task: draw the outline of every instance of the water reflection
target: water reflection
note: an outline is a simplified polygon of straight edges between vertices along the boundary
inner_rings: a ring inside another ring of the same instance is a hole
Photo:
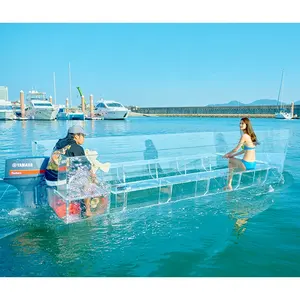
[[[227,193],[226,201],[228,217],[235,221],[234,228],[234,233],[238,238],[245,233],[248,224],[251,218],[268,209],[274,202],[273,200],[274,196],[273,191],[270,187],[266,186],[267,187],[257,187],[253,189],[242,190],[235,192],[231,192]],[[280,184],[278,184],[276,188],[280,189]]]
[[[130,128],[131,123],[130,120],[103,120],[98,123],[100,128],[103,127],[104,132],[108,133],[119,134],[123,134],[129,132],[131,127]]]
[[[226,251],[228,247],[239,238],[246,235],[247,231],[239,232],[251,223],[251,218],[269,208],[273,203],[272,193],[257,189],[252,192],[231,192],[228,198],[226,194],[201,198],[192,201],[188,200],[154,207],[132,210],[122,213],[117,213],[107,217],[100,217],[73,224],[65,225],[58,221],[56,217],[52,217],[46,214],[22,225],[23,231],[0,241],[2,250],[8,248],[6,252],[6,261],[15,261],[14,265],[23,266],[17,270],[9,271],[6,262],[1,263],[4,268],[5,275],[25,276],[33,272],[42,276],[186,276],[201,276],[201,265],[205,265],[217,255]],[[29,265],[27,257],[31,257]]]
[[[94,225],[89,222],[84,222],[77,224],[72,224],[68,226],[64,225],[55,218],[47,218],[47,222],[42,221],[38,224],[27,224],[27,230],[16,234],[12,237],[9,243],[13,252],[13,256],[24,256],[36,254],[42,259],[42,253],[47,253],[47,257],[51,259],[52,262],[47,262],[48,265],[62,265],[71,264],[88,255],[93,248],[95,249],[95,243],[99,242],[99,237],[95,236]],[[104,237],[103,243],[107,242]]]
[[[91,131],[93,135],[95,132],[95,124],[96,120],[90,120],[91,127]]]
[[[15,126],[15,124],[13,124],[17,121],[13,120],[0,120],[0,129],[5,130],[9,129]]]
[[[21,122],[21,125],[22,129],[26,129],[27,121],[23,120],[19,122]]]

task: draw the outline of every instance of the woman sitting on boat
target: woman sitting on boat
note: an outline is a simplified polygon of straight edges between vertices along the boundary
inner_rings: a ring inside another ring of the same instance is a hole
[[[228,166],[229,170],[228,183],[225,189],[232,190],[232,179],[234,170],[243,170],[241,171],[250,170],[254,170],[256,166],[255,148],[257,144],[257,138],[252,127],[251,123],[249,119],[245,117],[240,120],[240,129],[243,133],[237,146],[231,151],[227,153],[222,157],[229,158]],[[244,154],[243,159],[238,159],[234,157],[242,154]],[[244,150],[237,152],[241,148]]]

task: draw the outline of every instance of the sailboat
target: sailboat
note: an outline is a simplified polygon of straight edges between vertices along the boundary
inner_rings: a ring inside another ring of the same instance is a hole
[[[281,93],[283,80],[284,74],[284,69],[282,72],[280,87],[279,90],[277,104],[278,110],[279,111],[275,113],[275,118],[278,119],[288,119],[288,120],[292,119],[293,116],[291,112],[287,112],[286,108],[284,108],[282,102],[280,101],[280,97]]]
[[[70,110],[66,104],[66,106],[62,105],[59,108],[58,114],[57,117],[58,120],[85,120],[85,116],[83,112],[78,110],[74,111],[73,107],[72,109],[72,104],[71,85],[71,67],[69,62],[69,92],[70,106]]]

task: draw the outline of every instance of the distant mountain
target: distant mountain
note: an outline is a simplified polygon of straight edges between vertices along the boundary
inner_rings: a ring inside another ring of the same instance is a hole
[[[206,105],[209,106],[242,106],[246,105],[238,101],[234,100],[235,101],[231,101],[227,103],[223,104],[218,104]]]
[[[256,100],[248,104],[249,105],[253,106],[258,105],[277,105],[277,100],[273,99],[259,99],[261,100]],[[287,104],[283,103],[281,104],[285,105]]]
[[[273,99],[258,99],[260,100],[256,100],[250,103],[245,104],[240,102],[236,100],[231,101],[227,103],[222,104],[218,104],[208,105],[206,106],[249,106],[266,105],[277,105],[277,100]],[[294,103],[296,104],[299,102],[300,105],[300,100],[298,101]],[[287,105],[286,103],[282,103],[283,105]]]

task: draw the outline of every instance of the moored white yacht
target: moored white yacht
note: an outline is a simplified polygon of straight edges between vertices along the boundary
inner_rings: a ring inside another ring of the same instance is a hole
[[[15,119],[15,115],[13,111],[12,104],[8,99],[8,87],[6,86],[0,86],[0,120],[11,120]]]
[[[13,120],[15,119],[15,115],[12,107],[12,103],[9,101],[5,101],[7,100],[0,99],[0,120]]]
[[[278,111],[280,112],[275,113],[275,118],[278,119],[285,119],[289,120],[293,118],[292,113],[289,113],[283,110]]]
[[[54,107],[54,106],[51,102],[47,100],[46,95],[47,94],[43,92],[39,92],[35,90],[32,90],[28,92],[27,97],[27,106],[25,114],[27,118],[37,120],[54,120],[56,117],[58,112],[58,108]]]
[[[129,110],[120,103],[115,101],[107,100],[101,100],[96,106],[95,111],[95,115],[97,115],[101,116],[106,120],[123,120],[127,118],[129,113]]]

